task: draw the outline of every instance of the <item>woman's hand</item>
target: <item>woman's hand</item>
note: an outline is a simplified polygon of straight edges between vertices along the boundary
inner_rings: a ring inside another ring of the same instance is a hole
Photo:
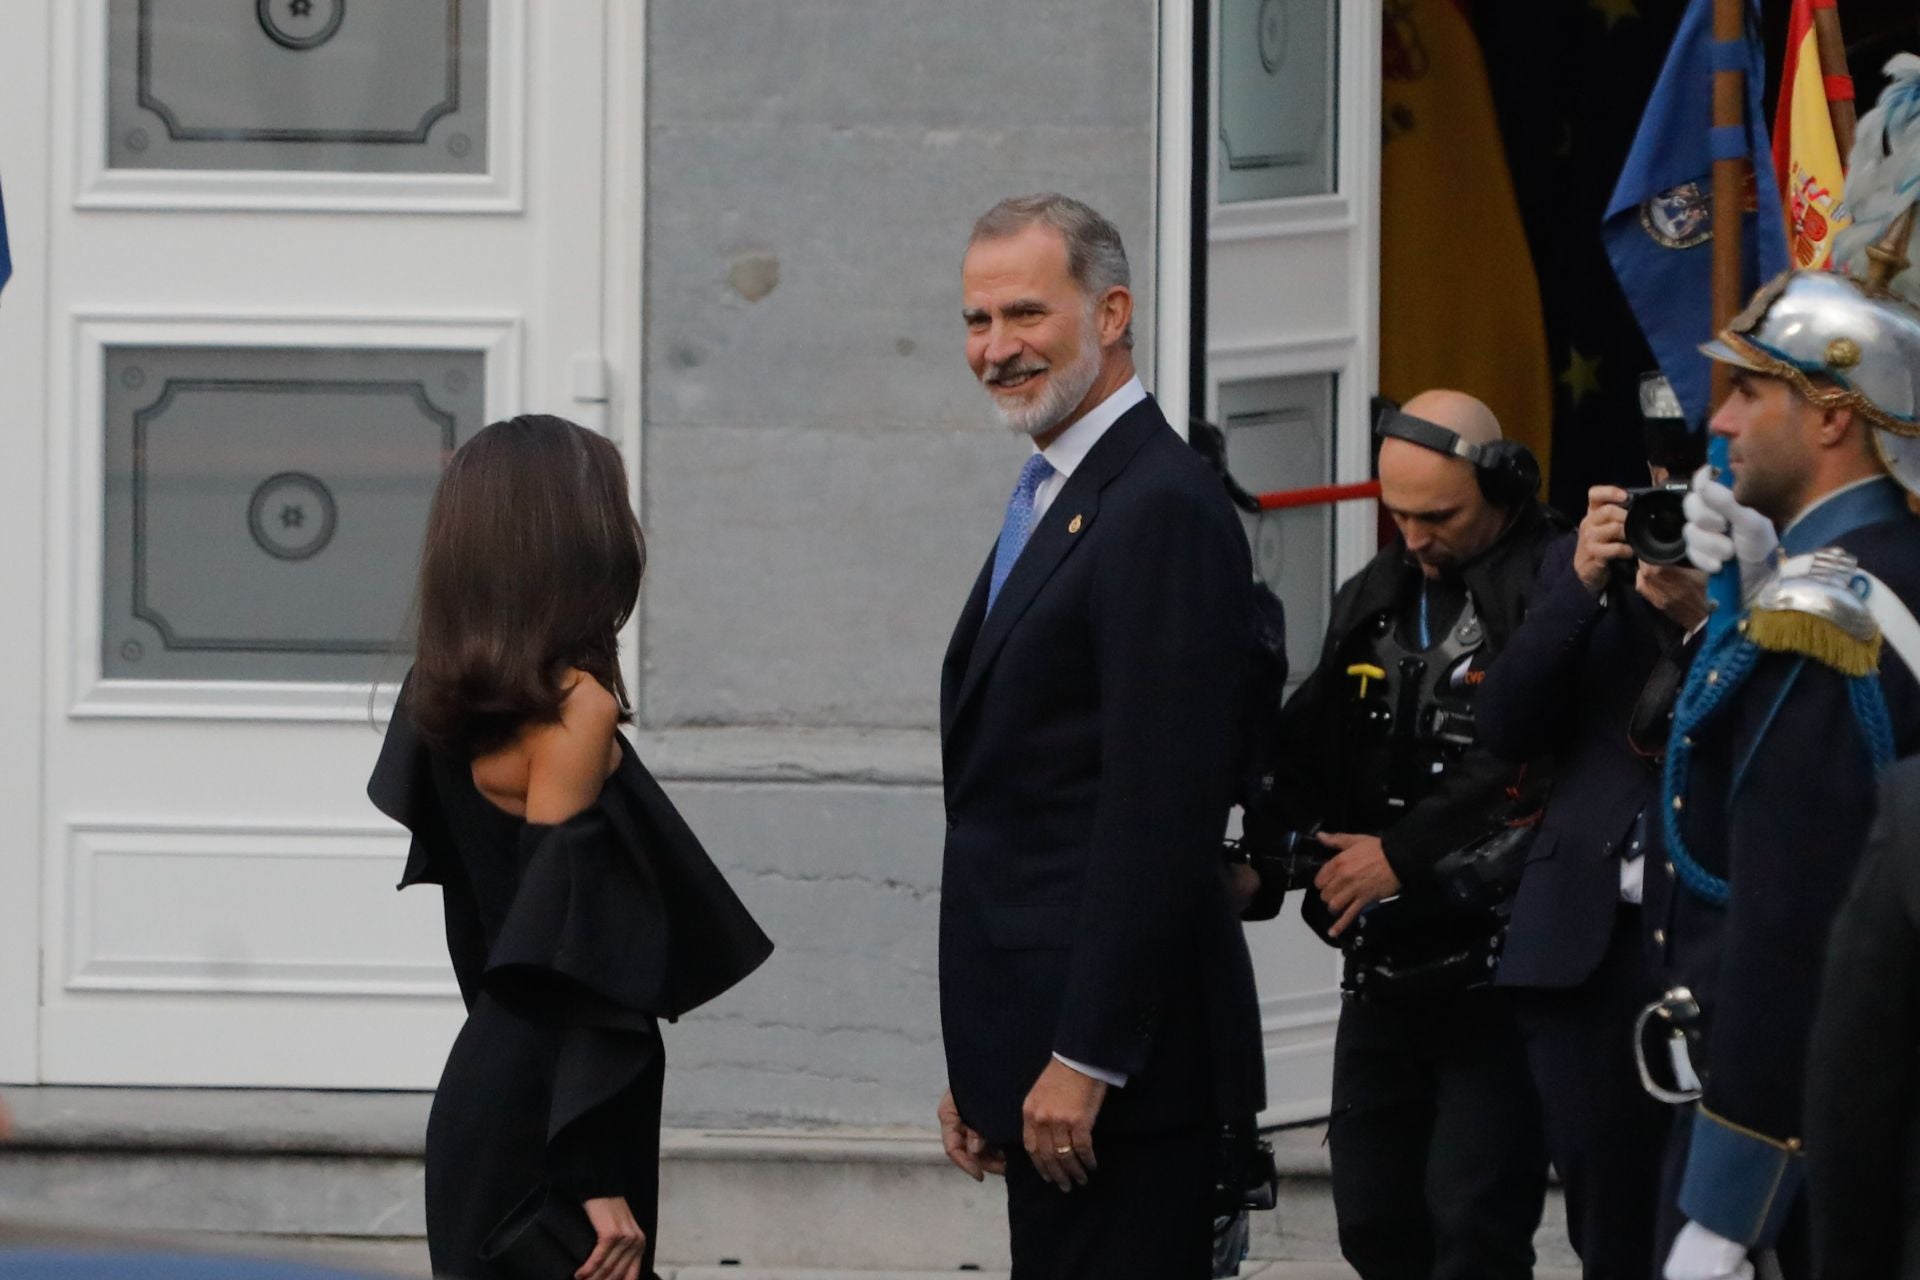
[[[634,1218],[624,1197],[606,1197],[584,1201],[584,1207],[598,1238],[595,1249],[575,1275],[575,1280],[639,1280],[647,1237]]]

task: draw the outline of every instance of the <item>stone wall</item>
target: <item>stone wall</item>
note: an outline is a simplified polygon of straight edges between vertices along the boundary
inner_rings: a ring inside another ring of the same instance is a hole
[[[998,426],[964,362],[957,271],[970,221],[1003,194],[1057,188],[1087,199],[1119,224],[1135,266],[1142,368],[1151,368],[1157,5],[1139,0],[649,0],[646,373],[642,489],[652,559],[642,606],[642,737],[688,812],[782,949],[748,986],[669,1031],[669,1123],[927,1124],[942,1080],[934,964],[941,831],[936,731],[938,667],[953,620],[992,540],[1025,447]]]

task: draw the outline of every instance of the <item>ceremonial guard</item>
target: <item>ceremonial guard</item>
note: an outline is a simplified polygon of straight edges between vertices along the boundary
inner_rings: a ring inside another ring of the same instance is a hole
[[[1745,601],[1737,622],[1710,638],[1678,699],[1662,789],[1663,869],[1647,879],[1652,933],[1672,989],[1648,1012],[1637,1045],[1648,1086],[1675,1101],[1698,1100],[1677,1125],[1663,1189],[1668,1278],[1811,1274],[1803,1179],[1803,1090],[1808,1043],[1829,927],[1850,883],[1873,815],[1877,774],[1920,744],[1920,633],[1909,610],[1920,598],[1920,526],[1908,498],[1920,488],[1920,313],[1887,288],[1903,266],[1911,214],[1859,263],[1858,278],[1821,271],[1790,272],[1766,286],[1704,353],[1733,367],[1732,390],[1710,427],[1729,440],[1732,489],[1702,469],[1687,500],[1687,540],[1693,562],[1710,573],[1737,562]]]

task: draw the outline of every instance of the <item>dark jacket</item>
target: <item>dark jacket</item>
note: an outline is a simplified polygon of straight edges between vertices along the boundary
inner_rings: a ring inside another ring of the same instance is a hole
[[[1249,1120],[1264,1103],[1259,1022],[1248,950],[1226,897],[1219,850],[1233,784],[1234,726],[1252,631],[1250,558],[1242,528],[1215,477],[1148,400],[1125,414],[1098,440],[1035,527],[990,614],[986,610],[991,552],[959,619],[942,675],[942,728],[947,827],[941,901],[941,1004],[950,1086],[964,1120],[993,1143],[1018,1143],[1023,1099],[1053,1053],[1130,1077],[1108,1096],[1098,1123],[1107,1132]]]
[[[1882,778],[1879,811],[1853,889],[1835,919],[1808,1060],[1805,1127],[1816,1275],[1826,1280],[1878,1277],[1920,1277],[1920,759],[1894,765]]]
[[[1853,877],[1874,811],[1876,775],[1848,680],[1835,669],[1790,653],[1762,653],[1719,714],[1694,731],[1683,791],[1663,783],[1662,808],[1678,814],[1678,829],[1693,863],[1732,886],[1728,903],[1719,906],[1665,874],[1647,876],[1648,915],[1668,983],[1688,986],[1705,1011],[1705,1048],[1694,1060],[1706,1083],[1680,1193],[1681,1211],[1721,1235],[1759,1247],[1771,1246],[1798,1198],[1806,1054],[1830,924]],[[1920,525],[1895,496],[1890,496],[1890,516],[1816,541],[1845,548],[1911,607],[1920,600]],[[1920,687],[1889,647],[1882,654],[1880,682],[1891,719],[1893,754],[1904,757],[1920,746]],[[1719,652],[1702,655],[1718,672]]]
[[[1658,765],[1633,748],[1627,731],[1636,702],[1665,649],[1681,640],[1677,627],[1618,577],[1601,596],[1589,591],[1573,570],[1577,534],[1568,534],[1548,550],[1531,596],[1529,612],[1491,668],[1478,694],[1476,725],[1481,742],[1502,758],[1518,763],[1553,756],[1553,787],[1514,901],[1499,974],[1500,985],[1551,988],[1576,987],[1594,973],[1604,955],[1617,914],[1621,850],[1637,814],[1657,803]]]
[[[1286,823],[1301,830],[1329,819],[1328,798],[1341,794],[1348,762],[1335,747],[1343,735],[1342,720],[1352,681],[1346,674],[1356,636],[1384,614],[1396,614],[1421,586],[1421,571],[1397,540],[1342,586],[1334,601],[1328,632],[1316,668],[1285,704],[1279,722],[1281,768],[1276,773],[1274,799]],[[1440,858],[1493,831],[1522,774],[1516,767],[1476,745],[1436,788],[1380,833],[1386,858],[1405,889],[1418,890]],[[1487,635],[1474,664],[1479,671],[1499,653],[1526,613],[1526,598],[1547,545],[1565,527],[1549,509],[1531,502],[1493,545],[1459,570]]]

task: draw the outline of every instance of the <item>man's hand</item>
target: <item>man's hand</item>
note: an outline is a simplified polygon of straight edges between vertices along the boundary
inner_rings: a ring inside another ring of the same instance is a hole
[[[622,1197],[588,1199],[583,1205],[597,1236],[597,1243],[592,1253],[575,1273],[575,1280],[638,1280],[646,1246],[646,1235],[633,1216],[628,1202]]]
[[[1023,1104],[1023,1144],[1041,1176],[1066,1192],[1075,1184],[1085,1185],[1096,1166],[1091,1132],[1109,1086],[1053,1059],[1041,1073]]]
[[[1322,844],[1339,852],[1322,867],[1314,879],[1315,887],[1330,910],[1339,915],[1329,932],[1329,937],[1339,937],[1368,905],[1398,893],[1402,887],[1386,858],[1381,840],[1375,836],[1323,832],[1317,837]]]
[[[945,1152],[952,1163],[978,1183],[987,1174],[1003,1175],[1005,1170],[1005,1156],[999,1149],[989,1144],[962,1121],[950,1089],[944,1093],[937,1110]]]
[[[1635,553],[1625,539],[1628,494],[1622,488],[1603,485],[1589,488],[1587,513],[1579,527],[1573,567],[1581,583],[1597,597],[1604,589],[1611,564],[1616,561],[1632,559]]]
[[[1656,566],[1642,563],[1637,570],[1636,585],[1637,592],[1684,632],[1690,632],[1708,617],[1707,576],[1699,570],[1679,565]]]

